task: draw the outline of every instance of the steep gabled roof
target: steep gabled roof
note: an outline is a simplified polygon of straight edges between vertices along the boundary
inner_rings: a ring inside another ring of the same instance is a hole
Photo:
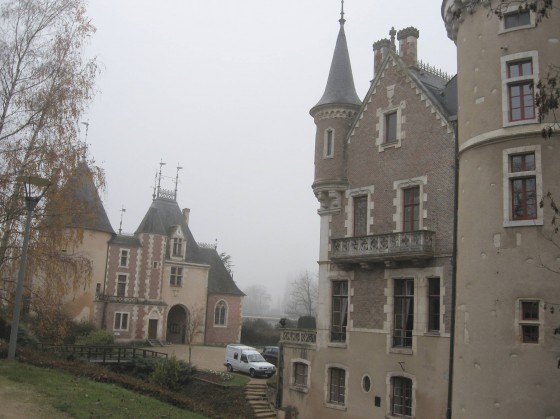
[[[384,72],[388,67],[392,61],[413,81],[417,88],[421,90],[430,102],[439,112],[447,124],[451,122],[450,118],[457,115],[457,87],[456,76],[448,80],[442,77],[416,67],[410,67],[405,64],[395,51],[389,50],[387,55],[380,66],[376,73],[360,109],[357,114],[349,131],[349,137],[353,135],[355,129],[358,125],[363,113],[367,107],[369,97],[376,91]]]
[[[196,242],[190,230],[183,214],[179,206],[175,200],[158,197],[152,203],[144,218],[135,233],[135,235],[142,234],[156,234],[166,236],[172,234],[177,226],[181,228],[185,237],[186,243],[186,256],[185,261],[188,262],[206,265],[210,267],[208,275],[208,293],[225,294],[244,296],[243,292],[239,290],[229,272],[225,267],[220,257],[214,248],[208,248],[199,246]]]
[[[344,27],[345,20],[340,18],[340,28],[332,60],[326,88],[321,98],[314,108],[321,105],[332,104],[349,104],[359,106],[362,102],[357,95],[354,83]]]
[[[100,198],[96,187],[93,180],[93,175],[85,160],[81,160],[78,164],[74,172],[68,179],[66,183],[62,188],[60,194],[61,199],[72,206],[72,212],[65,226],[71,228],[82,228],[88,230],[115,234]]]

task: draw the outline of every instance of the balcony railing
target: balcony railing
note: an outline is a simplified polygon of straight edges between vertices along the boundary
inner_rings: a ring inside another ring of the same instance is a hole
[[[423,230],[418,231],[394,233],[359,237],[354,237],[334,239],[332,241],[331,261],[338,263],[346,263],[379,262],[401,260],[428,259],[434,257],[435,245],[435,232]]]
[[[310,346],[315,346],[316,342],[316,330],[292,329],[281,329],[281,335],[280,339],[282,343],[287,344],[294,344]]]

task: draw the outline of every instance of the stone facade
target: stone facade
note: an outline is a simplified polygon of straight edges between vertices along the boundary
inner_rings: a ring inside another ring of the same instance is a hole
[[[542,208],[538,204],[549,191],[557,201],[560,195],[558,130],[550,139],[542,139],[540,131],[552,122],[550,116],[540,123],[534,105],[534,85],[550,71],[550,65],[560,66],[560,13],[555,5],[548,17],[537,24],[537,16],[532,12],[519,12],[517,3],[508,8],[497,1],[450,1],[443,1],[442,12],[449,36],[457,45],[458,58],[459,148],[460,167],[457,280],[457,306],[453,398],[453,418],[559,418],[560,402],[557,396],[560,352],[560,297],[557,237],[552,231],[552,213],[546,199]],[[505,7],[503,20],[488,14],[490,7]],[[516,89],[524,84],[527,90],[521,99]],[[526,185],[518,193],[513,185]],[[517,161],[522,161],[525,167],[517,167]]]
[[[341,48],[344,20],[341,25],[325,95],[311,111],[316,124],[314,192],[320,203],[319,305],[316,331],[285,331],[282,340],[284,355],[282,405],[284,409],[295,408],[299,417],[340,418],[387,418],[398,417],[443,418],[446,410],[450,327],[450,307],[453,241],[454,165],[455,135],[451,120],[454,115],[455,81],[420,68],[416,60],[418,29],[391,30],[391,39],[374,43],[376,71],[370,88],[363,101],[354,102],[352,93],[336,95],[326,93],[353,88],[353,81],[336,90],[333,80],[347,80],[349,75],[333,77],[333,71],[349,71],[350,65],[340,65],[345,49]],[[398,290],[403,283],[409,284],[411,294],[405,303]],[[407,204],[410,194],[416,194],[411,207]],[[395,34],[400,42],[400,52],[396,49]]]

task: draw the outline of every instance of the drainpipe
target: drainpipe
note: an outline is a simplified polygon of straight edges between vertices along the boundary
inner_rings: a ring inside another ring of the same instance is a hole
[[[458,228],[458,207],[459,185],[459,169],[458,126],[457,115],[450,117],[454,132],[454,139],[455,143],[454,152],[454,196],[453,239],[452,269],[451,304],[450,347],[449,356],[448,379],[448,397],[447,404],[446,419],[452,419],[452,400],[454,373],[454,357],[455,335],[456,306],[457,264]]]
[[[279,324],[280,322],[280,332],[281,334],[279,344],[279,352],[277,372],[278,376],[277,386],[276,401],[276,408],[281,410],[283,401],[283,385],[284,379],[283,381],[284,357],[283,339],[282,332],[286,325],[286,318],[281,318]]]

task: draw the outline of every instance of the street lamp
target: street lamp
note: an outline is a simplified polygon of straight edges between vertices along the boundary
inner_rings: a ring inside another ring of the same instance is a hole
[[[8,353],[8,359],[14,359],[15,357],[22,297],[27,254],[30,232],[32,213],[35,208],[47,190],[50,185],[49,181],[42,178],[31,176],[19,176],[15,181],[23,183],[25,194],[25,206],[27,213],[24,238],[17,280],[15,300],[13,310],[11,330]]]

